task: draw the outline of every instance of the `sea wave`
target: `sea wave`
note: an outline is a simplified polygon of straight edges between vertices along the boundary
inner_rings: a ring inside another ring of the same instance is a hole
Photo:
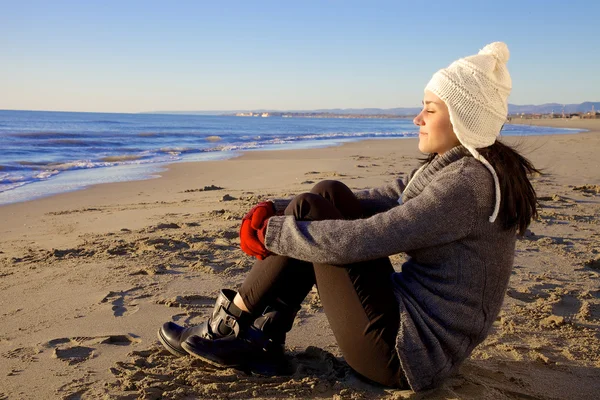
[[[267,144],[256,142],[250,142],[252,143],[237,144],[225,145],[217,146],[201,150],[204,152],[217,152],[221,151],[223,152],[256,149],[264,147]]]
[[[66,162],[60,163],[52,164],[52,168],[56,170],[63,171],[78,169],[87,169],[105,166],[111,166],[111,163],[101,162],[100,163],[89,160],[77,160],[75,161]]]
[[[40,172],[37,174],[33,175],[33,179],[38,180],[44,180],[49,178],[60,173],[60,171],[58,170],[45,170]]]
[[[124,121],[103,120],[94,120],[92,121],[83,121],[83,123],[94,124],[110,124],[121,125],[125,125],[129,124],[128,122]]]
[[[512,132],[521,135],[531,135],[550,134],[573,133],[577,133],[582,131],[582,129],[574,128],[561,128],[542,126],[530,125],[516,124],[512,124],[506,123],[502,129],[502,133],[508,133],[510,136]]]
[[[321,134],[312,134],[296,136],[291,136],[280,138],[283,140],[293,141],[308,140],[327,140],[339,138],[367,138],[374,137],[372,138],[389,137],[391,138],[396,137],[418,137],[418,133],[416,130],[412,132],[355,132],[351,133],[343,132],[336,132]]]
[[[165,163],[180,161],[184,154],[212,152],[230,152],[264,148],[264,147],[291,144],[296,142],[314,140],[357,139],[369,137],[394,137],[417,136],[412,132],[361,132],[355,133],[339,132],[322,134],[291,135],[283,137],[274,137],[270,135],[246,135],[243,139],[238,136],[237,142],[216,144],[222,137],[214,135],[206,137],[204,142],[197,142],[199,146],[168,146],[151,149],[134,148],[124,149],[129,154],[110,154],[110,150],[116,149],[108,147],[94,147],[92,152],[88,146],[85,150],[87,154],[101,154],[98,156],[84,159],[57,161],[23,160],[1,165],[4,177],[0,180],[4,190],[17,187],[16,183],[23,184],[50,179],[66,171],[119,166],[119,165]],[[78,138],[51,139],[55,144],[71,144],[78,145],[91,143]],[[215,144],[205,147],[207,142]]]
[[[0,184],[10,184],[18,182],[22,182],[27,181],[28,178],[26,176],[19,174],[0,174]]]
[[[319,134],[295,135],[291,136],[270,138],[268,139],[261,136],[243,137],[252,141],[240,143],[225,144],[199,150],[202,152],[227,151],[238,151],[262,148],[268,146],[289,144],[304,141],[321,141],[341,139],[388,138],[418,137],[418,132],[357,132],[353,133],[345,132],[339,132]]]
[[[41,161],[31,161],[24,160],[20,161],[16,161],[15,164],[25,167],[39,167],[37,166],[43,167],[48,165],[52,163],[51,162]]]
[[[34,170],[41,169],[45,168],[48,164],[46,163],[23,165],[22,165],[17,162],[13,163],[15,164],[8,164],[0,165],[0,173],[9,173],[17,171],[28,170],[26,169]]]
[[[195,149],[186,147],[165,147],[157,150],[157,152],[172,155],[179,155],[185,153],[193,152],[199,150]]]
[[[177,161],[181,158],[170,155],[157,155],[152,153],[148,159],[144,159],[144,155],[126,155],[108,156],[102,157],[96,160],[78,160],[62,162],[22,161],[16,162],[14,166],[8,165],[2,165],[3,169],[0,173],[0,192],[11,190],[26,184],[47,180],[67,171],[108,167],[113,167],[121,165],[164,163]]]
[[[47,131],[42,132],[18,132],[8,133],[7,136],[11,137],[20,138],[43,139],[47,139],[51,137],[59,139],[62,138],[79,138],[84,136],[78,133],[55,132]]]
[[[110,156],[102,157],[98,160],[108,162],[118,162],[133,161],[142,159],[144,157],[141,155],[118,155],[116,156]]]
[[[5,183],[4,183],[0,180],[0,193],[18,188],[19,187],[26,185],[28,182]]]
[[[156,132],[142,132],[137,134],[138,137],[155,137],[163,135],[163,134]]]
[[[164,128],[159,132],[150,131],[146,132],[140,132],[135,135],[141,137],[174,137],[178,138],[183,137],[203,138],[208,141],[217,140],[223,140],[222,136],[227,134],[222,132],[218,135],[214,135],[216,134],[209,135],[205,132],[181,131],[165,131]]]
[[[39,143],[35,143],[35,147],[52,147],[58,145],[62,146],[77,147],[86,147],[99,146],[102,148],[109,148],[114,146],[118,146],[122,145],[122,142],[104,140],[104,141],[99,140],[79,139],[52,139]]]
[[[215,143],[217,139],[216,135],[207,136],[203,142],[186,141],[186,143],[198,143],[191,146],[166,146],[154,148],[120,148],[121,154],[115,152],[116,146],[110,147],[96,141],[86,141],[80,138],[53,138],[52,142],[63,145],[67,144],[80,145],[86,150],[77,154],[86,158],[66,160],[22,160],[1,164],[0,169],[11,177],[4,177],[4,183],[20,181],[36,181],[49,179],[65,171],[106,167],[111,167],[130,164],[146,164],[172,162],[180,160],[187,154],[211,152],[229,152],[259,149],[267,147],[286,145],[304,141],[347,139],[356,139],[384,137],[405,137],[416,136],[416,132],[367,132],[332,132],[321,134],[306,134],[282,136],[264,135],[246,135],[242,137],[238,136],[236,141],[226,143],[220,136],[221,143]],[[85,146],[93,142],[96,146],[92,148]],[[85,154],[89,155],[88,159]]]

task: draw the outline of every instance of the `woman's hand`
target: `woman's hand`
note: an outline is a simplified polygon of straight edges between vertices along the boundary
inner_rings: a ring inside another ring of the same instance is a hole
[[[269,218],[275,214],[275,207],[272,202],[266,201],[258,204],[254,207],[244,216],[240,230],[240,248],[247,254],[262,260],[267,257],[270,253],[264,246],[264,238]]]

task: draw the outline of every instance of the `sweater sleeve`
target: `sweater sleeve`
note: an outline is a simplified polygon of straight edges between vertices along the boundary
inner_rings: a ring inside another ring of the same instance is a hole
[[[296,221],[293,216],[273,217],[269,220],[265,240],[266,248],[276,254],[283,255],[306,261],[338,265],[343,265],[382,257],[421,248],[442,245],[462,238],[468,235],[478,215],[475,209],[477,205],[475,192],[477,185],[461,167],[439,174],[419,195],[403,204],[366,219],[350,220]]]
[[[362,207],[364,216],[371,216],[388,210],[398,205],[398,200],[401,196],[405,186],[401,179],[397,179],[390,183],[381,187],[370,189],[355,191],[354,194],[358,199]]]

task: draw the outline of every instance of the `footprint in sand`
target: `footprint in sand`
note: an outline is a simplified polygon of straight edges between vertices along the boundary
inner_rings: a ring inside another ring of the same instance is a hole
[[[468,394],[468,398],[487,398],[492,393],[496,393],[503,398],[514,398],[531,399],[538,398],[528,394],[530,390],[529,385],[526,381],[516,376],[511,376],[503,371],[498,369],[491,370],[482,366],[477,365],[473,362],[467,362],[461,368],[460,374],[450,379],[446,387],[452,387],[452,396],[449,392],[447,397],[456,397],[457,394]],[[442,388],[439,392],[442,396],[446,394]]]
[[[157,230],[172,229],[179,229],[180,227],[178,224],[174,223],[160,223],[153,228]]]
[[[61,386],[56,390],[56,394],[63,400],[78,400],[82,399],[84,394],[89,391],[93,383],[90,379],[89,374],[81,378],[77,378]]]
[[[215,302],[214,297],[205,296],[199,295],[184,295],[180,296],[177,296],[173,298],[157,300],[156,304],[163,304],[169,307],[175,307],[182,308],[188,310],[195,310],[197,311],[201,309],[212,308]]]
[[[589,269],[600,271],[600,257],[598,258],[589,260],[584,263],[584,267],[591,268]]]
[[[221,238],[230,240],[239,238],[239,232],[236,230],[220,230],[215,233],[214,236]],[[230,243],[226,242],[224,243],[228,244]]]
[[[172,316],[173,321],[183,326],[188,326],[200,324],[206,320],[210,312],[207,308],[204,312],[191,311],[189,312],[176,314]]]
[[[20,347],[0,354],[3,357],[9,359],[18,359],[24,362],[29,361],[36,361],[36,355],[40,353],[41,351],[35,347]]]
[[[572,187],[572,190],[581,192],[582,194],[587,195],[596,195],[600,194],[600,185],[595,185],[587,184],[589,185],[578,186]]]
[[[66,362],[70,365],[78,364],[94,357],[94,348],[83,346],[75,346],[62,349],[58,348],[54,349],[53,357]]]
[[[138,310],[137,306],[138,305],[131,301],[141,297],[138,296],[133,298],[131,298],[135,292],[143,289],[139,287],[135,287],[124,291],[115,292],[111,290],[99,303],[110,303],[112,306],[112,310],[115,316],[118,317],[124,316],[135,312]],[[143,297],[146,297],[144,295],[140,296]]]
[[[552,314],[563,318],[568,321],[572,321],[576,316],[578,314],[582,304],[580,300],[576,297],[571,295],[562,296],[558,302],[553,304],[552,309]]]
[[[105,345],[128,346],[142,342],[137,336],[130,334],[112,335],[88,337],[81,337],[61,338],[53,339],[40,346],[47,349],[53,349],[52,357],[60,360],[72,365],[87,361],[95,356],[98,346]]]
[[[185,242],[168,238],[157,238],[155,239],[149,239],[138,245],[138,252],[151,251],[165,251],[169,252],[181,250],[185,249],[189,249],[190,246]]]
[[[520,287],[519,289],[515,289],[509,288],[507,291],[506,295],[514,299],[522,301],[527,303],[531,303],[535,301],[538,297],[534,294],[529,292],[523,291]]]
[[[129,353],[131,360],[127,362],[118,362],[108,370],[114,375],[114,380],[106,385],[110,395],[127,391],[133,392],[143,398],[180,398],[183,392],[189,398],[323,398],[327,392],[330,398],[333,393],[344,394],[343,398],[374,398],[360,388],[353,389],[347,387],[357,380],[352,378],[352,373],[347,364],[339,360],[330,353],[315,347],[308,347],[304,352],[288,355],[290,376],[276,376],[266,377],[259,374],[251,374],[233,369],[217,369],[196,359],[185,357],[175,359],[160,347],[151,348],[145,351],[134,351]]]
[[[512,298],[518,300],[528,303],[532,303],[541,298],[547,298],[550,296],[550,292],[560,285],[548,283],[534,285],[528,288],[518,287],[520,288],[509,288],[506,295]]]

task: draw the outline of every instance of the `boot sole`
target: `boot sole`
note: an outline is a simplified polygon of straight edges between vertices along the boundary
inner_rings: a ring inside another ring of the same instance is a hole
[[[164,336],[163,337],[162,329],[159,329],[157,335],[159,340],[165,349],[175,356],[179,357],[183,357],[188,355],[188,353],[187,352],[183,352],[176,348],[172,346]]]
[[[181,346],[188,352],[186,353],[200,360],[205,363],[217,368],[221,369],[234,368],[249,373],[258,374],[264,376],[287,376],[291,375],[295,372],[289,368],[292,367],[286,362],[285,364],[279,364],[279,367],[275,366],[272,362],[267,361],[247,360],[241,363],[224,365],[195,352],[185,341]]]
[[[243,366],[245,364],[240,363],[232,365],[227,365],[221,364],[215,361],[205,357],[195,352],[194,351],[186,342],[182,342],[182,347],[187,351],[186,355],[190,355],[201,360],[202,361],[213,366],[221,369],[232,368],[239,368]]]

